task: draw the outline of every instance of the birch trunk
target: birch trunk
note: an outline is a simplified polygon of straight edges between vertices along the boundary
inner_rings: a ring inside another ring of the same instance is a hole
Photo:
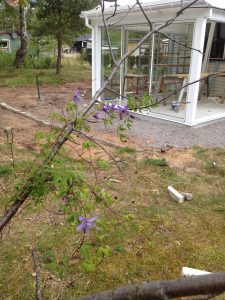
[[[16,53],[15,64],[16,68],[21,68],[24,62],[26,54],[27,54],[28,46],[28,38],[27,31],[26,12],[26,8],[24,8],[20,6],[19,10],[20,26],[20,33],[21,45],[19,49]]]

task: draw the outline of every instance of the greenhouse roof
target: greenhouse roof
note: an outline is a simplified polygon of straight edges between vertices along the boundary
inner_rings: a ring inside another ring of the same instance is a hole
[[[147,0],[141,0],[141,5],[142,3],[143,8],[150,10],[161,9],[182,7],[181,6],[182,0],[151,0],[153,1]],[[136,3],[135,7],[136,0],[117,0],[117,11],[120,12],[124,12],[129,11],[130,8],[133,8],[133,11],[140,10],[140,9]],[[200,6],[216,8],[221,9],[225,9],[225,1],[221,0],[199,0],[198,2],[193,5],[193,7],[198,7]],[[99,6],[94,9],[87,11],[82,12],[81,17],[86,17],[97,16],[102,13],[101,12],[101,8]],[[113,2],[105,2],[105,12],[106,14],[111,12],[114,11],[115,7],[115,3]],[[190,4],[194,1],[192,0],[183,0],[184,7],[185,6],[189,4]]]

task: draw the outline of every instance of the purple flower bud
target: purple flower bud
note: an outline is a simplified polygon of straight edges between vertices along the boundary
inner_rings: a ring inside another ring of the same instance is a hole
[[[131,116],[128,109],[128,106],[124,106],[113,104],[104,104],[102,106],[98,112],[93,115],[94,118],[99,119],[98,113],[101,112],[102,112],[109,115],[111,113],[117,113],[119,116],[121,120],[122,120],[124,116],[130,117],[134,119],[134,116]]]
[[[92,116],[96,119],[99,119],[99,112],[97,112]]]
[[[78,88],[75,93],[74,97],[73,98],[73,102],[76,104],[78,104],[81,99],[81,90],[82,89]]]

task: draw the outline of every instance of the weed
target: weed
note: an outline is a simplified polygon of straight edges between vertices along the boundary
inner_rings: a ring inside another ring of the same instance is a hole
[[[177,173],[174,169],[168,168],[163,168],[162,171],[162,176],[168,178],[166,179],[171,179],[169,178],[173,179],[178,178],[178,174]]]
[[[168,164],[165,159],[157,159],[151,158],[147,158],[145,159],[144,159],[143,163],[146,165],[150,165],[163,167],[168,166]]]
[[[210,161],[206,163],[205,169],[207,172],[207,173],[215,175],[225,176],[225,169],[224,167],[219,165],[215,165],[214,162],[213,162]]]
[[[96,161],[98,162],[97,163],[98,167],[102,170],[104,170],[104,171],[109,169],[109,163],[105,160],[100,159]]]
[[[207,151],[206,149],[201,148],[197,148],[196,152],[196,156],[199,158],[204,159],[206,157]]]
[[[11,175],[13,172],[13,168],[11,166],[7,165],[1,165],[0,168],[0,176],[9,175]]]
[[[136,153],[136,149],[135,148],[126,146],[127,147],[122,147],[117,150],[119,154],[130,153]]]
[[[225,149],[217,148],[215,148],[214,151],[215,155],[221,157],[223,157],[224,159],[225,155]]]

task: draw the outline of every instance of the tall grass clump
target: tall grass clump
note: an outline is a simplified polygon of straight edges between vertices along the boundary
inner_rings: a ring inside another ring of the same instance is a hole
[[[9,67],[14,65],[14,63],[15,55],[12,53],[8,53],[0,51],[0,63],[1,69],[5,69],[9,68]]]

